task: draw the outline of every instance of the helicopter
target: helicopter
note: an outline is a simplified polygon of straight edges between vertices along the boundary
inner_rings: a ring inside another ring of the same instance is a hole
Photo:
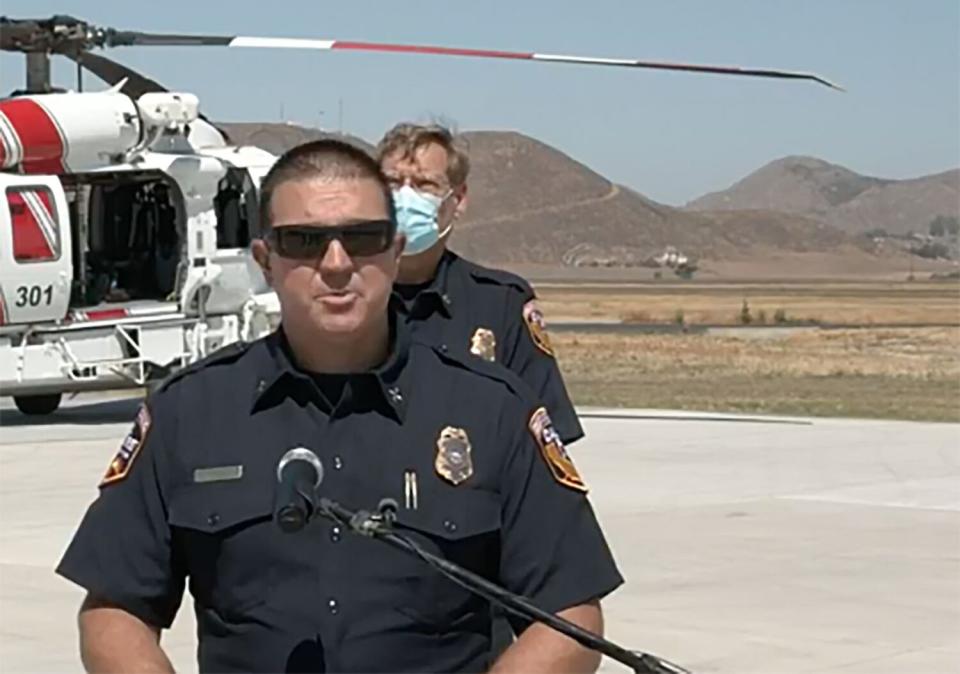
[[[0,396],[10,396],[23,414],[44,415],[58,410],[64,393],[152,387],[171,373],[233,342],[255,340],[277,327],[280,306],[250,254],[250,241],[258,236],[257,214],[260,182],[278,157],[257,147],[233,145],[229,136],[203,115],[196,94],[175,91],[93,50],[123,47],[195,46],[200,47],[366,51],[669,70],[728,75],[806,80],[842,91],[840,86],[815,74],[793,71],[419,45],[304,38],[165,34],[103,28],[73,17],[60,15],[42,19],[0,18],[0,49],[26,55],[26,87],[0,99],[0,185],[5,197],[0,207]],[[66,57],[77,65],[77,90],[52,86],[50,64],[52,56]],[[109,86],[103,91],[83,92],[82,72],[90,72]]]

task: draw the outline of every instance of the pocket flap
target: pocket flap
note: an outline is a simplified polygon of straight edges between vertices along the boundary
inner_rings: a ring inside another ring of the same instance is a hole
[[[196,530],[206,533],[217,533],[256,522],[271,519],[273,515],[272,495],[260,493],[249,484],[241,482],[231,482],[191,484],[175,492],[170,501],[168,512],[168,521],[171,526]]]
[[[499,498],[496,493],[475,490],[461,492],[455,499],[450,499],[448,507],[409,509],[403,509],[398,513],[395,527],[399,529],[408,528],[435,537],[450,540],[460,540],[474,536],[498,531],[501,526],[501,511]]]

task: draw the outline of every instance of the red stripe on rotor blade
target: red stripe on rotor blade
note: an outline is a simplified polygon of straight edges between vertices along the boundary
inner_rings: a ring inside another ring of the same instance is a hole
[[[14,256],[17,261],[35,261],[50,260],[55,257],[54,253],[32,211],[20,192],[8,191],[7,196],[8,207],[11,214]]]
[[[59,130],[48,112],[35,101],[25,98],[19,99],[16,98],[0,102],[0,109],[6,116],[18,137],[23,150],[21,165],[25,173],[54,174],[66,173],[62,160],[64,156],[64,143]]]
[[[529,60],[533,58],[533,53],[510,52],[506,51],[454,48],[417,45],[405,45],[347,41],[335,41],[331,49],[376,51],[410,53],[434,54],[441,55],[518,59]]]

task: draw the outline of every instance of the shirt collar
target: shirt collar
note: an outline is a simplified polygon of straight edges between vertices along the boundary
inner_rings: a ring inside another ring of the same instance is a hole
[[[253,392],[252,409],[268,404],[271,396],[284,396],[290,391],[283,386],[289,384],[304,386],[309,390],[314,390],[313,377],[323,375],[314,375],[303,369],[297,364],[288,339],[281,325],[276,331],[260,342],[261,357]],[[409,357],[410,333],[405,321],[398,320],[395,308],[391,305],[390,312],[390,349],[388,359],[378,367],[351,375],[351,379],[355,378],[372,377],[376,384],[372,389],[380,393],[381,401],[396,419],[402,422],[405,418],[408,392],[401,388],[401,377]]]
[[[454,306],[454,294],[452,290],[451,276],[453,272],[451,268],[458,258],[453,252],[445,249],[433,277],[432,281],[411,300],[409,304],[402,301],[401,306],[406,313],[411,313],[420,303],[433,302],[435,307],[448,318],[452,317]],[[399,294],[395,293],[396,298],[400,299]]]

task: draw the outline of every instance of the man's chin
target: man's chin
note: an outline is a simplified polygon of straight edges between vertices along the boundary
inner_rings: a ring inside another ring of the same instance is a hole
[[[358,339],[363,331],[363,324],[361,317],[347,314],[343,315],[326,315],[318,318],[314,323],[319,332],[326,337],[338,339],[351,340]]]

